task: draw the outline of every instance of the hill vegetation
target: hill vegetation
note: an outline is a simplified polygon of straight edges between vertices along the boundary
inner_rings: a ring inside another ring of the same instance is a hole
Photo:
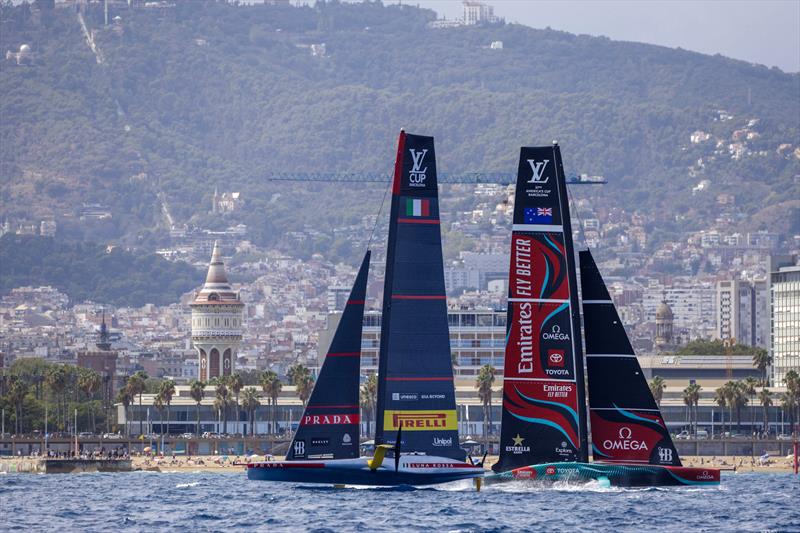
[[[151,248],[169,241],[168,212],[175,222],[206,225],[213,187],[242,191],[248,209],[225,219],[225,223],[246,223],[251,241],[263,246],[280,246],[286,233],[306,225],[329,227],[375,213],[383,191],[380,186],[270,183],[266,177],[275,172],[390,171],[398,128],[436,136],[439,168],[444,171],[514,171],[519,145],[560,140],[569,172],[605,175],[611,183],[592,199],[599,205],[623,206],[649,214],[665,233],[697,228],[718,213],[713,195],[693,197],[690,191],[699,179],[686,170],[703,157],[716,191],[735,193],[741,222],[788,231],[798,198],[797,159],[775,152],[780,143],[800,144],[800,76],[721,57],[510,24],[442,29],[428,28],[435,13],[402,4],[318,2],[315,8],[280,5],[241,6],[199,1],[176,1],[174,7],[129,9],[113,4],[110,15],[121,19],[104,27],[101,4],[89,4],[84,15],[98,51],[90,49],[74,8],[37,12],[27,5],[0,6],[0,50],[17,50],[21,42],[32,44],[32,65],[20,67],[6,60],[0,70],[0,216],[12,218],[56,216],[61,237],[102,239]],[[751,118],[758,118],[760,137],[749,142],[751,150],[766,154],[743,160],[709,156],[709,147],[688,143],[697,128],[725,137]],[[103,223],[85,224],[77,214],[86,203],[102,204],[114,215]],[[326,54],[313,56],[310,45],[324,43]],[[777,213],[756,217],[766,205],[777,206]],[[734,118],[720,122],[718,110],[724,110]],[[504,42],[502,51],[488,48],[496,40]]]
[[[180,262],[170,262],[155,254],[138,255],[117,248],[110,250],[96,244],[84,243],[65,244],[48,237],[7,234],[0,238],[0,295],[15,287],[31,285],[51,285],[68,295],[72,303],[88,300],[118,306],[141,306],[146,304],[167,305],[176,302],[182,294],[197,286],[202,274],[188,264]]]

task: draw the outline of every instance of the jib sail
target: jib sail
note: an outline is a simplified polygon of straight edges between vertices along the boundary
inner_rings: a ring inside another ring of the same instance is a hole
[[[589,392],[589,401],[593,456],[596,461],[649,463],[659,465],[681,466],[680,460],[663,418],[650,390],[615,307],[589,250],[579,252]]]
[[[493,467],[498,472],[532,464],[557,461],[588,461],[585,413],[585,400],[575,268],[567,194],[559,147],[522,147],[519,162],[512,235],[503,395],[502,425],[499,462]]]
[[[286,457],[287,460],[315,459],[334,459],[355,458],[359,456],[359,383],[362,328],[370,255],[368,250],[364,258],[316,382]]]
[[[402,426],[401,450],[462,459],[465,454],[459,447],[444,278],[434,143],[433,137],[413,135],[400,131],[392,188],[392,196],[384,289],[379,362],[376,437],[376,444],[394,444],[398,429]]]

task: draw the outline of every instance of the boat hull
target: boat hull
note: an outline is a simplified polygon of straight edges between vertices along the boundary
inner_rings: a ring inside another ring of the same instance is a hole
[[[579,483],[607,479],[612,486],[627,487],[690,486],[705,486],[720,485],[720,469],[698,468],[628,463],[608,463],[554,462],[527,466],[505,472],[487,475],[484,479],[485,485],[515,480],[527,480],[541,482],[551,482],[562,481]]]
[[[410,459],[403,457],[399,468],[395,472],[393,459],[389,459],[375,470],[370,469],[367,462],[370,458],[331,460],[253,462],[247,464],[247,477],[251,480],[342,485],[394,486],[401,485],[431,485],[484,476],[484,469],[448,458],[425,456],[415,456]]]

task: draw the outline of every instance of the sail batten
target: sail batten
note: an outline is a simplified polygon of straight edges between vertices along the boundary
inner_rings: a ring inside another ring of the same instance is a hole
[[[393,444],[402,426],[401,448],[405,451],[461,459],[466,455],[459,447],[443,265],[435,155],[433,138],[400,132],[392,191],[379,358],[376,434],[375,444]]]
[[[371,253],[367,250],[318,377],[286,456],[289,461],[316,459],[351,459],[359,456],[359,436],[360,416],[359,393],[360,359],[361,337],[369,264]]]
[[[681,462],[659,408],[654,399],[616,309],[589,250],[579,252],[582,291],[585,335],[587,351],[587,375],[589,390],[589,409],[592,432],[592,448],[594,459],[606,462],[632,462],[681,467]]]
[[[586,461],[588,454],[582,349],[580,338],[580,317],[578,311],[575,268],[566,188],[559,147],[521,148],[516,190],[510,260],[506,348],[504,372],[502,424],[499,461],[493,468],[497,471],[505,471],[532,464],[559,461]]]

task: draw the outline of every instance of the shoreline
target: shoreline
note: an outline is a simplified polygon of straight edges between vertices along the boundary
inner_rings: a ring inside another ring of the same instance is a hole
[[[189,457],[179,456],[174,457],[170,456],[161,457],[133,456],[131,460],[132,471],[141,471],[161,473],[210,473],[221,474],[244,473],[247,458],[241,456],[193,456]],[[735,467],[735,472],[758,473],[768,474],[793,472],[793,463],[791,457],[770,457],[769,464],[761,465],[758,457],[744,456],[683,456],[682,461],[684,466],[688,467],[725,469],[730,473]],[[39,459],[28,457],[0,457],[0,471],[12,472],[14,469],[4,468],[17,463],[26,463]],[[489,456],[485,465],[490,466],[497,460],[497,456]],[[264,456],[251,456],[251,460],[263,462]],[[284,457],[276,456],[273,460],[282,460]]]
[[[133,464],[134,470],[142,470],[164,472],[194,472],[227,473],[244,471],[244,467],[233,463],[243,463],[247,461],[245,457],[203,456],[192,457],[157,457],[153,458],[141,457],[133,457]],[[759,457],[743,456],[684,456],[682,459],[683,465],[687,467],[731,469],[735,467],[737,472],[774,473],[792,473],[792,459],[785,457],[771,457],[768,465],[759,465]],[[497,456],[488,456],[486,462],[487,467],[497,461]],[[263,461],[265,456],[256,456],[251,459],[257,461]],[[283,460],[282,456],[274,456],[273,460]]]

